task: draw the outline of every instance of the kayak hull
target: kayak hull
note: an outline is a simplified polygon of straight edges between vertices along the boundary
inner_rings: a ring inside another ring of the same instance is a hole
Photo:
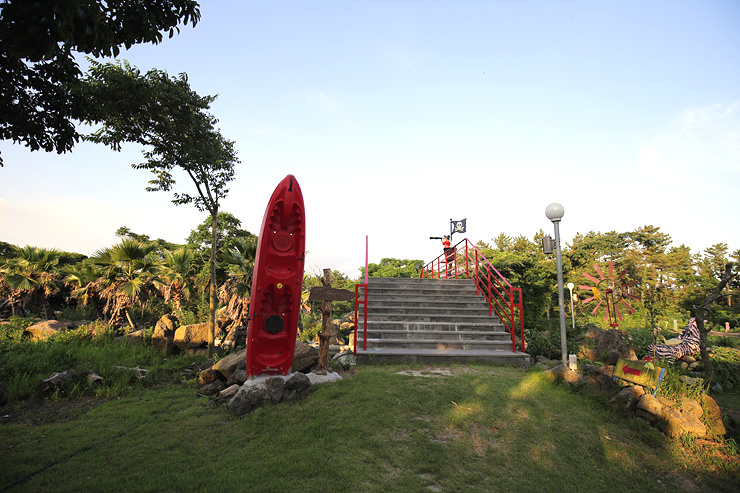
[[[252,285],[247,340],[247,374],[249,378],[261,375],[286,375],[291,372],[298,326],[305,256],[305,222],[303,197],[299,184],[293,175],[288,175],[282,180],[273,193],[266,209],[258,241]]]

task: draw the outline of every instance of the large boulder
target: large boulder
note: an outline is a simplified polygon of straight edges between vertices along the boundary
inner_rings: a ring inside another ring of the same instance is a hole
[[[33,341],[42,341],[47,339],[58,333],[77,328],[78,324],[69,320],[46,320],[44,321],[38,322],[28,327],[24,331],[23,336],[29,338]]]
[[[604,330],[594,326],[591,326],[584,336],[579,356],[592,361],[602,361],[609,365],[615,365],[620,358],[636,360],[637,358],[633,350],[627,344],[622,333],[618,330],[614,329],[610,330]]]
[[[208,345],[209,323],[204,321],[203,323],[188,325],[180,327],[175,331],[173,342],[179,348],[192,354],[199,352],[199,350],[207,349]]]
[[[200,371],[199,375],[198,380],[199,385],[205,385],[219,380],[223,382],[227,382],[227,378],[219,371],[215,369],[211,368]]]
[[[250,385],[248,382],[240,388],[228,404],[229,411],[234,415],[241,416],[250,412],[255,408],[262,406],[267,402],[268,398],[267,391],[264,385]]]
[[[662,421],[665,423],[665,430],[668,435],[675,436],[691,433],[698,437],[704,437],[707,433],[707,427],[692,413],[683,413],[676,408],[672,407],[664,406],[661,416]]]
[[[633,413],[640,398],[646,393],[642,386],[631,386],[625,388],[622,390],[609,400],[609,404],[621,412],[627,414]]]
[[[639,399],[635,411],[635,416],[645,419],[651,423],[655,423],[659,419],[663,406],[659,400],[651,394],[645,392]]]
[[[245,369],[238,369],[231,374],[228,378],[227,382],[227,386],[231,386],[235,384],[242,385],[247,381],[248,377]]]
[[[231,353],[224,357],[214,364],[212,368],[221,372],[224,376],[228,378],[236,371],[239,365],[243,360],[246,366],[246,349],[242,350],[237,352]]]
[[[145,330],[138,330],[133,332],[132,332],[116,337],[115,342],[123,344],[142,344],[144,340],[145,334]]]
[[[572,387],[576,388],[583,384],[585,380],[578,372],[571,370],[568,366],[561,363],[553,368],[546,371],[544,373],[547,378],[552,381],[560,381]]]
[[[292,372],[304,372],[308,371],[318,363],[318,351],[314,346],[297,341],[296,343],[292,367]]]
[[[244,346],[246,344],[247,330],[247,326],[239,325],[232,325],[223,329],[226,333],[221,343],[222,347],[229,349],[240,346]]]
[[[723,421],[722,412],[715,400],[706,394],[702,396],[702,402],[704,413],[704,421],[707,425],[707,434],[711,436],[724,436],[727,434],[727,430]]]
[[[162,317],[157,321],[154,332],[152,336],[152,345],[156,348],[168,354],[174,353],[177,346],[175,346],[174,341],[175,333],[179,324],[179,321],[175,315],[169,314]]]
[[[610,396],[619,390],[618,384],[614,382],[613,378],[609,375],[605,373],[600,373],[596,375],[587,377],[586,384],[590,391],[596,395],[605,396]]]

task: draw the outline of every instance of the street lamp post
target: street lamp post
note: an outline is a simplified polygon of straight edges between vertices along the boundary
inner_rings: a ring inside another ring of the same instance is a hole
[[[564,214],[564,209],[562,205],[558,203],[553,203],[548,205],[545,212],[548,219],[550,219],[554,225],[555,242],[556,250],[557,279],[558,283],[558,295],[561,336],[561,347],[562,363],[567,366],[568,365],[567,356],[566,327],[564,305],[564,294],[560,240],[559,223]]]
[[[573,301],[574,303],[573,293],[574,283],[570,282],[567,285],[567,286],[570,292],[570,299],[572,318],[572,327],[574,331],[575,329],[575,321],[574,306]]]

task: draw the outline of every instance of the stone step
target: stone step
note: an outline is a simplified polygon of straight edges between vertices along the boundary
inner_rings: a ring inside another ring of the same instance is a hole
[[[368,312],[368,322],[373,321],[425,322],[434,323],[480,323],[493,322],[492,318],[485,314],[461,314],[457,313],[447,314],[442,313],[438,314],[429,314],[427,313],[413,314],[394,312],[384,312],[380,313],[374,312]]]
[[[375,329],[369,327],[367,333],[368,339],[415,340],[421,341],[432,340],[437,340],[458,341],[463,340],[486,341],[511,341],[511,337],[509,333],[504,331],[498,331],[494,332],[486,331],[471,331],[467,330],[453,331],[427,330],[417,330],[413,331],[393,329]],[[358,333],[358,340],[363,340],[364,336],[364,331],[360,330]]]
[[[369,298],[371,306],[399,307],[412,306],[440,306],[462,308],[483,308],[488,309],[488,303],[483,297],[459,296],[426,296],[406,295],[402,296],[396,295],[380,295]]]
[[[358,364],[379,363],[397,363],[410,364],[415,363],[439,365],[437,364],[461,363],[480,362],[527,367],[532,363],[530,355],[520,352],[488,350],[455,350],[419,349],[415,350],[405,349],[371,348],[363,351],[358,344],[356,357]]]
[[[378,320],[368,319],[368,331],[379,331],[394,330],[412,332],[424,331],[445,332],[456,332],[467,331],[479,333],[501,333],[508,334],[504,326],[496,320],[487,320],[482,323],[458,322],[460,321],[448,322],[438,322],[434,323],[419,321],[398,321]],[[364,330],[364,321],[361,319],[358,325],[358,330]]]
[[[404,339],[368,338],[367,342],[369,347],[376,348],[411,349],[463,350],[501,350],[512,349],[511,341],[459,340],[458,341],[434,339],[414,340]],[[358,340],[358,345],[363,345],[362,340]]]

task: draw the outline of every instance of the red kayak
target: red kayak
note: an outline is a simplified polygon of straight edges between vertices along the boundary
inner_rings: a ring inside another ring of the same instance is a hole
[[[247,340],[247,376],[251,378],[263,374],[286,375],[290,373],[294,355],[301,297],[305,254],[305,224],[303,196],[299,185],[294,176],[288,175],[277,186],[267,206],[259,236],[252,285]]]

